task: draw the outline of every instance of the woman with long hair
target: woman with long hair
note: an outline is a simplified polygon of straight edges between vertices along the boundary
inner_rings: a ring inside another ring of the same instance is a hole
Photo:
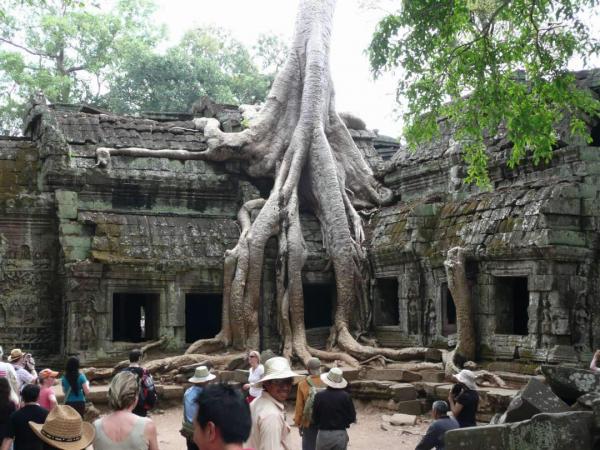
[[[65,395],[65,403],[75,409],[83,418],[85,411],[86,395],[89,395],[89,383],[86,377],[79,371],[80,365],[79,359],[73,355],[67,361],[65,371],[63,376],[61,379],[62,388]]]
[[[95,421],[94,425],[96,432],[95,439],[93,444],[94,450],[158,450],[157,429],[151,418],[137,416],[132,412],[138,402],[140,385],[138,378],[134,373],[123,371],[114,376],[109,387],[108,396],[109,407],[113,412]]]
[[[7,378],[2,377],[0,380],[0,444],[6,436],[7,438],[7,431],[9,416],[15,411],[17,406],[11,398],[11,394],[12,390]]]

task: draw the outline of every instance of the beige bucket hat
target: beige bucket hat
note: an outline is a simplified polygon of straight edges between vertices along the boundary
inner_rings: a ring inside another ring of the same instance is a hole
[[[193,383],[204,383],[215,379],[216,377],[215,375],[210,373],[209,369],[205,366],[200,366],[195,369],[194,376],[188,379],[188,382]]]
[[[321,380],[328,386],[334,388],[338,389],[342,389],[346,387],[348,383],[343,377],[343,373],[341,369],[334,367],[326,373],[320,375]]]
[[[458,381],[462,383],[468,388],[472,390],[477,390],[477,385],[475,381],[476,377],[472,371],[466,369],[464,369],[454,376]]]
[[[253,387],[262,388],[262,383],[269,380],[293,378],[293,382],[296,383],[305,377],[292,371],[288,360],[283,357],[273,357],[264,363],[265,372],[262,378],[255,383],[252,384]]]
[[[93,425],[83,421],[81,417],[77,411],[68,405],[56,405],[49,413],[44,423],[38,424],[29,420],[29,425],[38,438],[55,448],[66,450],[83,450],[91,444],[95,436],[95,430]]]

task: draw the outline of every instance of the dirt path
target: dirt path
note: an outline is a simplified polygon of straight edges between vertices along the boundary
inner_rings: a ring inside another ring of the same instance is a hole
[[[397,427],[391,431],[384,431],[381,427],[381,416],[390,412],[366,406],[358,405],[357,410],[357,424],[352,425],[349,431],[350,440],[349,449],[362,450],[403,450],[414,449],[428,427],[428,423],[423,422],[411,427]],[[182,415],[182,407],[168,408],[161,414],[153,414],[152,417],[158,428],[159,445],[161,450],[180,450],[185,449],[185,441],[179,433]],[[292,432],[293,449],[301,449],[301,440],[297,428],[293,427]],[[287,416],[290,424],[293,413],[292,406],[288,406]]]

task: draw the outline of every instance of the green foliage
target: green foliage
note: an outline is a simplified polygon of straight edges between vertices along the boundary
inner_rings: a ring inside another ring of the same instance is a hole
[[[599,116],[600,104],[588,92],[576,89],[573,76],[567,70],[568,60],[579,55],[585,62],[589,56],[598,54],[600,45],[582,19],[599,4],[597,0],[403,0],[400,12],[385,17],[378,25],[369,49],[370,62],[375,74],[401,66],[405,77],[398,84],[398,97],[407,99],[404,135],[411,149],[436,137],[439,133],[439,118],[447,117],[456,129],[457,137],[463,144],[463,155],[469,166],[467,180],[484,187],[489,185],[485,139],[494,136],[500,127],[506,127],[507,136],[513,144],[509,165],[513,167],[530,153],[534,162],[548,161],[557,142],[556,126],[564,120],[569,120],[571,132],[590,140],[584,117]]]
[[[267,93],[272,79],[270,75],[260,72],[253,62],[252,56],[244,46],[222,30],[213,28],[201,28],[186,33],[178,44],[159,54],[152,50],[144,52],[137,52],[124,59],[118,70],[112,73],[109,81],[110,91],[98,101],[109,109],[117,112],[136,113],[142,111],[188,111],[195,100],[205,95],[220,103],[255,103],[263,100]]]
[[[93,102],[102,88],[106,73],[118,64],[122,57],[151,48],[163,37],[163,29],[151,27],[149,19],[156,6],[149,0],[118,0],[111,10],[103,11],[91,1],[51,0],[38,1],[4,0],[1,9],[4,15],[0,28],[0,132],[16,133],[20,127],[24,104],[36,91],[42,91],[50,101],[56,103]]]

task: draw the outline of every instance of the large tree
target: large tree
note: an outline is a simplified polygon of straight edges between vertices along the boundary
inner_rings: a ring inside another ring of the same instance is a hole
[[[598,34],[588,27],[594,20],[596,0],[403,0],[397,12],[386,16],[378,25],[369,50],[371,64],[375,73],[400,67],[404,75],[398,86],[398,95],[405,103],[405,137],[410,147],[416,150],[421,143],[436,137],[440,117],[449,118],[463,147],[463,155],[469,166],[467,181],[474,181],[483,186],[489,185],[485,137],[494,136],[501,126],[506,128],[507,137],[513,143],[509,166],[513,166],[529,155],[535,163],[550,159],[558,139],[555,127],[564,120],[569,121],[571,132],[590,139],[585,122],[586,116],[597,116],[600,110],[599,103],[586,92],[577,88],[567,68],[572,58],[580,58],[585,62],[599,52]]]
[[[142,111],[188,111],[197,99],[205,95],[218,103],[241,104],[254,104],[264,100],[273,79],[272,73],[266,73],[255,65],[253,61],[255,55],[226,31],[213,27],[195,29],[184,34],[179,43],[160,53],[153,49],[128,55],[123,55],[121,62],[107,77],[108,92],[98,99],[98,104],[112,111],[122,113],[134,113]],[[273,36],[265,36],[260,40],[256,55],[276,60],[284,51],[281,41]]]
[[[424,354],[425,349],[394,349],[376,348],[359,343],[351,333],[354,316],[364,302],[366,280],[361,269],[365,257],[363,224],[357,209],[380,205],[391,198],[391,193],[378,182],[336,111],[329,62],[330,39],[335,0],[302,0],[300,4],[288,58],[277,75],[264,105],[247,129],[238,133],[223,133],[215,119],[197,119],[197,124],[207,137],[208,149],[201,153],[165,149],[161,151],[135,148],[116,149],[98,148],[99,163],[107,165],[109,155],[153,156],[223,161],[233,159],[241,160],[249,176],[274,178],[274,185],[268,197],[249,200],[238,215],[242,231],[237,245],[225,254],[223,324],[221,332],[213,339],[198,341],[190,346],[188,353],[198,353],[226,348],[240,349],[257,348],[259,344],[259,309],[265,247],[271,236],[278,239],[278,254],[276,266],[277,302],[283,340],[283,355],[295,354],[305,361],[312,355],[355,362],[378,354],[393,359],[402,359]],[[323,352],[308,347],[305,334],[302,274],[306,253],[299,212],[301,207],[314,213],[321,225],[324,247],[331,261],[337,294],[334,317],[327,351]]]

